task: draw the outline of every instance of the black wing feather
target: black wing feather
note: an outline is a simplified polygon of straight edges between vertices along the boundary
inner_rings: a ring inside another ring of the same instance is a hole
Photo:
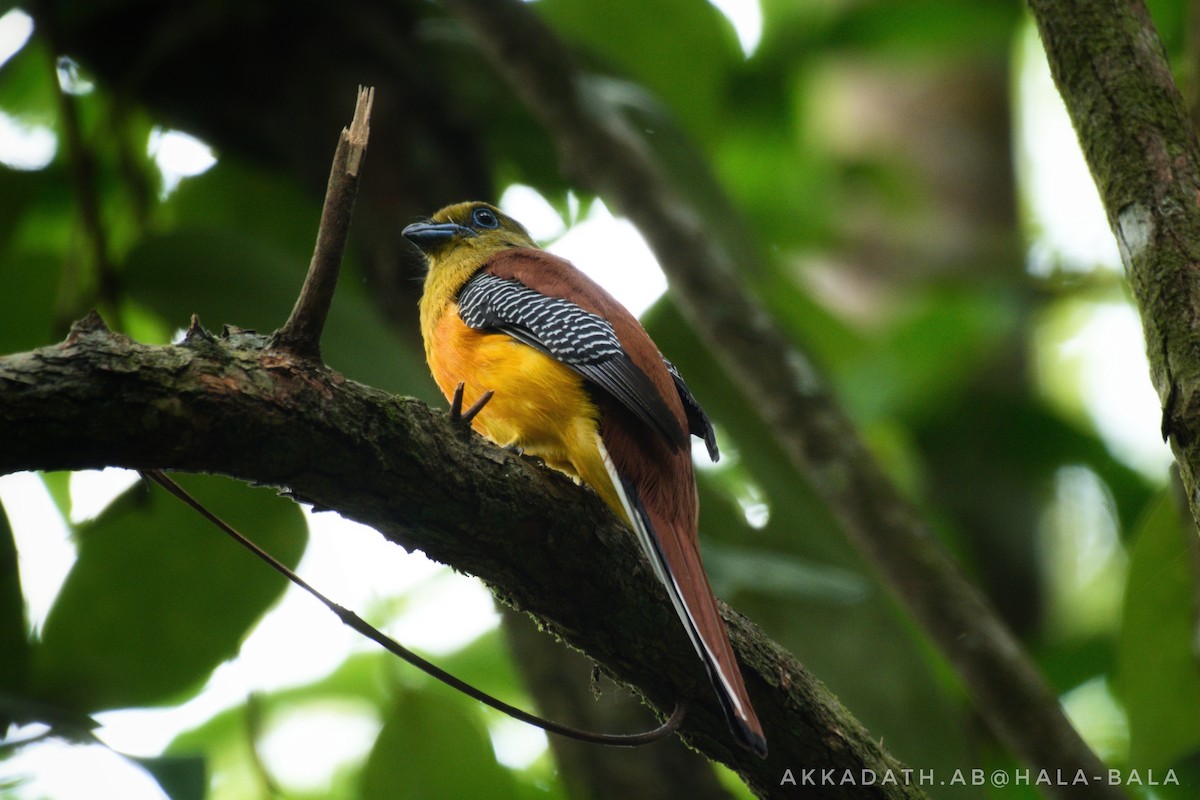
[[[719,459],[719,452],[714,429],[710,420],[691,392],[678,369],[672,362],[664,357],[664,361],[673,379],[684,408],[690,433],[704,441],[711,460],[716,463]]]
[[[686,446],[687,436],[649,378],[626,353],[610,323],[566,299],[546,296],[517,281],[480,271],[465,284],[458,297],[459,313],[466,325],[474,329],[500,331],[555,358],[610,395],[678,448]]]

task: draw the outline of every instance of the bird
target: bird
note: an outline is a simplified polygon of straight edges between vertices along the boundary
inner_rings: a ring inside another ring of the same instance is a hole
[[[765,759],[768,743],[750,700],[701,560],[698,538],[698,498],[691,457],[690,434],[703,440],[713,461],[720,457],[713,426],[677,369],[661,352],[635,317],[609,293],[570,262],[539,247],[523,226],[493,205],[475,201],[447,205],[426,221],[407,225],[401,234],[420,250],[428,267],[418,308],[426,358],[436,383],[457,414],[465,402],[471,405],[461,418],[494,443],[536,458],[591,488],[634,533],[704,666],[736,742]]]

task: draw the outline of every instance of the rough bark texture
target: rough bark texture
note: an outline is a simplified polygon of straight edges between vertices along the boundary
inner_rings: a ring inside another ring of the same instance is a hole
[[[1177,459],[1193,516],[1200,519],[1200,266],[1200,158],[1194,129],[1145,5],[1139,0],[1031,0],[1030,6],[1035,16],[1054,78],[1064,100],[1107,213],[1142,320],[1152,379],[1163,406],[1162,429]]]
[[[288,319],[275,335],[273,344],[298,356],[320,360],[320,339],[334,295],[346,246],[354,204],[369,136],[369,118],[374,96],[373,88],[360,87],[353,121],[340,135],[332,164],[314,252],[304,284]]]
[[[796,660],[735,612],[722,609],[752,697],[770,737],[771,757],[764,761],[733,745],[707,679],[633,539],[597,498],[559,475],[495,447],[416,400],[389,396],[266,347],[266,337],[237,330],[216,340],[194,323],[185,342],[177,346],[145,346],[110,331],[94,316],[77,325],[64,343],[0,359],[0,474],[27,469],[84,469],[110,465],[220,473],[251,482],[282,487],[295,498],[375,527],[390,540],[486,580],[496,595],[583,651],[657,707],[668,710],[681,695],[693,704],[681,732],[694,747],[735,769],[759,796],[795,796],[795,786],[779,786],[786,768],[903,774],[903,769]],[[922,796],[915,786],[814,786],[813,797],[886,798]]]

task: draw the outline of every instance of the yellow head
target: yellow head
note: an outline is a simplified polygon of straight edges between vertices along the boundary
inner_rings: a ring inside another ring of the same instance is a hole
[[[484,258],[502,249],[516,247],[537,247],[528,232],[517,222],[492,205],[482,202],[464,202],[448,206],[440,210],[427,223],[415,223],[406,227],[402,233],[426,255],[432,269],[439,262],[457,253],[473,253]]]
[[[423,252],[428,266],[420,307],[422,330],[426,333],[457,295],[464,284],[496,253],[509,248],[537,246],[524,228],[493,205],[481,202],[464,202],[445,207],[437,212],[429,222],[415,223],[404,228],[402,234]]]

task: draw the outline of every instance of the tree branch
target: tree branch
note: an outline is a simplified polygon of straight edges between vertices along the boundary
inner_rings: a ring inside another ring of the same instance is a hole
[[[533,615],[547,629],[586,653],[659,709],[669,709],[681,695],[692,703],[680,734],[707,755],[733,767],[761,797],[779,793],[784,769],[829,769],[861,776],[863,768],[903,777],[903,770],[798,662],[746,620],[726,608],[722,609],[752,697],[771,736],[771,757],[764,761],[733,744],[705,676],[635,542],[597,497],[561,476],[496,447],[413,399],[397,398],[353,382],[310,361],[270,348],[266,336],[235,330],[216,339],[194,323],[180,346],[146,346],[112,332],[94,315],[76,325],[62,344],[0,358],[0,474],[29,469],[82,469],[110,466],[222,473],[249,482],[285,487],[296,498],[374,527],[392,541],[484,579],[501,600]],[[813,796],[836,798],[920,798],[916,786],[816,786]]]
[[[858,549],[868,558],[955,668],[975,706],[998,737],[1025,763],[1037,769],[1103,774],[1103,766],[1065,717],[1056,697],[1022,647],[980,592],[967,580],[915,509],[883,475],[815,367],[734,277],[736,264],[713,240],[700,211],[674,188],[619,110],[598,93],[577,70],[567,49],[527,6],[515,0],[443,0],[474,34],[494,65],[557,141],[565,171],[610,201],[638,225],[668,277],[681,308],[759,407],[794,463],[822,495]],[[1095,786],[1094,796],[1125,797],[1117,788]]]
[[[351,125],[341,132],[331,168],[313,255],[302,289],[286,322],[273,336],[273,345],[277,348],[290,351],[299,356],[320,360],[320,339],[333,297],[348,236],[353,208],[369,134],[369,120],[374,97],[374,88],[360,86]]]
[[[1200,155],[1193,127],[1148,11],[1141,0],[1030,0],[1052,73],[1069,113],[1119,247],[1126,274],[1141,315],[1152,380],[1163,406],[1162,432],[1174,451],[1194,519],[1200,520],[1200,278]]]

